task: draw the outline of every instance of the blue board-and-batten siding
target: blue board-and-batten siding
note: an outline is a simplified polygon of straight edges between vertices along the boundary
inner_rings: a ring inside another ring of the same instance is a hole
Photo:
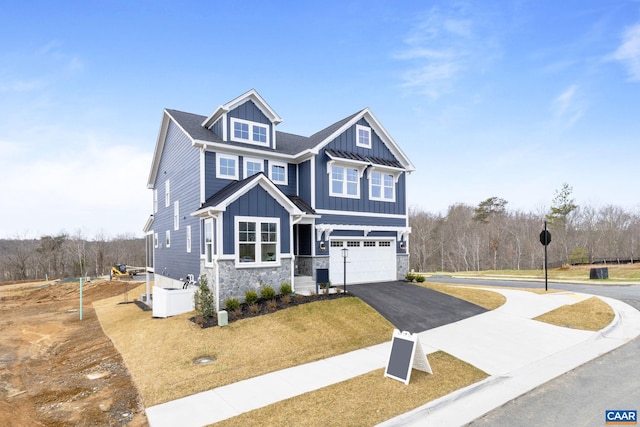
[[[379,216],[362,216],[334,214],[324,214],[315,220],[316,224],[341,224],[346,225],[369,226],[396,227],[406,227],[407,223],[406,218],[385,217]]]
[[[193,274],[197,277],[199,273],[200,241],[199,236],[200,232],[198,219],[189,214],[200,207],[199,192],[199,149],[193,147],[191,141],[174,122],[170,121],[168,128],[154,188],[158,193],[158,210],[154,215],[153,232],[158,234],[158,247],[154,248],[155,262],[154,268],[156,273],[175,279],[185,279],[187,274]],[[174,231],[174,205],[175,201],[179,202],[179,229]],[[170,183],[170,205],[165,207],[165,184],[168,179]],[[191,252],[187,253],[187,226],[191,226]],[[170,248],[166,247],[166,230],[170,231]]]
[[[231,122],[231,118],[236,118],[260,123],[268,126],[270,148],[273,148],[273,142],[271,137],[273,133],[273,126],[271,122],[253,102],[254,101],[248,101],[228,112],[227,117],[227,129],[230,129],[228,137],[231,140],[233,129]]]
[[[330,197],[330,175],[327,170],[327,163],[330,159],[325,151],[329,149],[355,153],[365,156],[389,160],[397,160],[372,128],[372,140],[371,149],[356,146],[355,124],[337,137],[323,148],[315,158],[316,164],[315,178],[316,184],[316,208],[321,209],[360,212],[368,212],[384,214],[406,215],[406,188],[405,173],[402,173],[395,185],[395,201],[391,202],[370,200],[369,195],[369,178],[366,170],[360,180],[360,198]],[[357,123],[368,127],[367,122],[363,119]]]
[[[280,228],[278,236],[280,240],[280,253],[290,253],[290,234],[291,230],[289,213],[268,193],[259,185],[254,187],[231,204],[227,208],[223,215],[223,254],[235,254],[235,220],[236,216],[244,216],[265,218],[280,218]]]
[[[298,165],[298,196],[308,204],[311,206],[312,205],[311,188],[312,184],[311,175],[311,160],[306,160],[308,161],[303,162]]]
[[[217,153],[213,152],[205,152],[205,200],[207,199],[234,181],[230,179],[216,178],[216,167],[217,169],[216,157]],[[297,169],[295,164],[287,163],[287,185],[283,185],[277,184],[278,188],[286,195],[297,195]],[[241,180],[245,178],[244,165],[244,156],[234,154],[238,159],[238,179]],[[269,161],[263,158],[263,170],[266,176],[269,176]],[[259,155],[252,154],[248,157],[252,159],[260,159]]]

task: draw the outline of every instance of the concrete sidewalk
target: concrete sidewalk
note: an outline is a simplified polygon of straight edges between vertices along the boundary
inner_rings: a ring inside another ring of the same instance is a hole
[[[427,355],[440,349],[489,373],[489,378],[443,397],[383,423],[384,426],[427,425],[462,425],[551,379],[619,346],[640,335],[640,312],[620,301],[603,298],[615,311],[616,316],[611,325],[599,332],[579,331],[546,324],[530,319],[563,305],[576,303],[592,296],[566,292],[539,295],[523,291],[492,289],[507,297],[507,303],[495,310],[420,333],[420,340]],[[391,336],[389,342],[314,362],[271,373],[147,408],[146,413],[151,426],[201,426],[216,422],[385,367],[389,353]]]

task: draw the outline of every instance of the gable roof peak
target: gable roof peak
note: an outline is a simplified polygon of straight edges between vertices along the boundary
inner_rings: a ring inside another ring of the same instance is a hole
[[[257,108],[261,110],[264,115],[275,125],[279,124],[284,120],[275,112],[256,90],[252,88],[248,91],[232,100],[220,106],[209,116],[203,121],[202,126],[208,128],[214,124],[222,115],[250,100],[255,104]]]

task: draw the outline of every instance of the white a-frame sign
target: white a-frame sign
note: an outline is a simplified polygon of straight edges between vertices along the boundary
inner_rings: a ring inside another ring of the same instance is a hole
[[[409,384],[412,369],[417,369],[431,374],[433,373],[426,355],[419,341],[419,336],[405,331],[401,332],[396,329],[393,333],[391,347],[387,365],[385,371],[385,377],[389,377],[403,382]]]

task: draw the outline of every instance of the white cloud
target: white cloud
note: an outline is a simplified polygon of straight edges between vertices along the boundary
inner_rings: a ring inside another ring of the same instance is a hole
[[[435,99],[451,91],[453,84],[471,71],[479,72],[494,55],[491,51],[495,45],[489,36],[482,35],[482,19],[475,20],[477,14],[473,11],[455,7],[445,10],[435,7],[426,12],[403,39],[403,47],[392,54],[393,59],[405,62],[408,68],[400,73],[401,87],[411,89]],[[474,20],[467,18],[473,12]]]
[[[3,173],[0,177],[0,191],[3,195],[3,209],[0,215],[0,237],[28,232],[31,237],[38,237],[42,234],[56,233],[62,230],[69,232],[80,230],[91,233],[102,229],[117,232],[139,234],[149,211],[149,193],[145,186],[151,154],[132,146],[114,145],[106,140],[99,142],[95,141],[82,146],[61,147],[57,150],[25,150],[14,144],[0,143],[4,155],[1,164]]]
[[[621,62],[626,66],[630,81],[640,81],[640,23],[639,23],[625,30],[622,43],[612,56],[612,58]]]
[[[586,107],[579,94],[579,87],[573,83],[552,101],[551,109],[556,119],[561,122],[564,126],[569,127],[573,126],[582,116]]]

